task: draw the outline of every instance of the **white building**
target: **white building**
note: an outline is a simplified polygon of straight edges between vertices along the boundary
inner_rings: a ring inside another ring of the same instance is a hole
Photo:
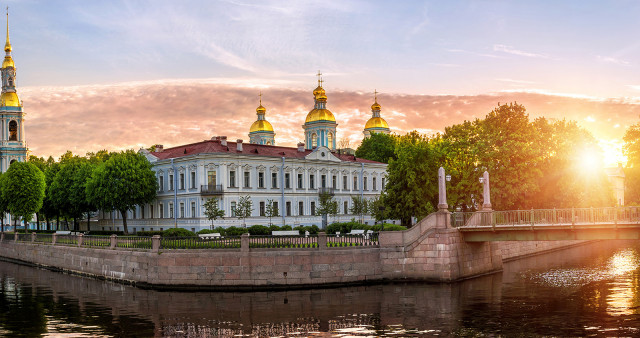
[[[172,227],[182,227],[194,231],[210,228],[212,223],[205,217],[203,205],[208,198],[219,198],[219,207],[225,211],[225,217],[214,221],[214,226],[243,226],[243,220],[236,217],[234,212],[239,199],[244,196],[250,196],[253,206],[252,216],[244,220],[247,226],[258,224],[269,225],[270,219],[264,215],[269,200],[279,211],[279,217],[272,218],[271,222],[277,225],[322,225],[321,216],[316,215],[320,193],[326,192],[332,194],[338,203],[339,211],[337,217],[329,216],[329,223],[337,221],[348,221],[359,216],[350,214],[353,195],[369,199],[379,196],[385,184],[387,164],[367,160],[335,151],[335,129],[323,133],[326,122],[333,128],[337,125],[333,114],[323,105],[323,114],[318,114],[318,102],[326,103],[325,90],[319,87],[314,90],[315,107],[308,114],[303,127],[306,139],[313,140],[314,146],[307,150],[304,143],[299,143],[297,148],[275,146],[271,124],[267,125],[262,105],[258,108],[259,121],[264,122],[259,129],[252,124],[250,138],[258,131],[267,131],[271,134],[254,139],[254,143],[228,142],[226,136],[215,137],[209,140],[165,149],[159,144],[153,152],[141,150],[152,164],[157,177],[159,188],[156,201],[150,204],[138,207],[128,215],[128,231],[165,230]],[[99,226],[106,230],[122,230],[122,221],[118,212],[101,212]],[[369,217],[365,222],[374,223]]]

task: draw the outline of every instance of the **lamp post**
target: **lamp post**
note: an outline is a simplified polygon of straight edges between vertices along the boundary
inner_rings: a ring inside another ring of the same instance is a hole
[[[492,207],[490,199],[490,185],[489,174],[486,170],[483,174],[483,177],[480,177],[479,180],[480,183],[483,184],[483,203],[482,210],[484,211],[488,211],[492,209]]]

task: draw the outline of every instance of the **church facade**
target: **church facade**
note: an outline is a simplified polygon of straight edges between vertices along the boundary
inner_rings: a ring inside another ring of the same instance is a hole
[[[380,196],[386,182],[386,164],[363,159],[336,151],[336,118],[327,108],[327,96],[320,79],[317,88],[313,91],[314,107],[307,115],[303,127],[305,143],[300,143],[295,147],[275,146],[275,129],[266,119],[266,109],[261,102],[257,110],[257,119],[250,127],[248,143],[240,139],[231,142],[226,136],[219,136],[200,142],[169,148],[157,145],[154,152],[140,150],[152,164],[158,181],[158,192],[155,202],[137,208],[129,213],[127,222],[130,231],[164,230],[173,227],[180,227],[195,231],[218,226],[269,225],[322,225],[322,219],[318,212],[320,194],[330,194],[338,204],[338,215],[329,216],[328,222],[348,221],[359,216],[351,213],[353,195],[368,199]],[[118,212],[100,212],[98,226],[105,230],[122,230],[122,221]],[[226,213],[224,217],[211,222],[205,216],[204,203],[211,198],[218,199],[218,205]],[[240,198],[249,195],[253,208],[251,216],[241,220],[236,213]],[[279,211],[277,217],[268,217],[267,208],[270,204]],[[373,220],[366,216],[365,221],[372,225]]]

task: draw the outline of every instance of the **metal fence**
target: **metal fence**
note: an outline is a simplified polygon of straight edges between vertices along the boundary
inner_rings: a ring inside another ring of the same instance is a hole
[[[50,234],[37,233],[36,235],[35,242],[49,244],[53,243],[52,242],[53,236],[54,235]]]
[[[75,235],[56,235],[56,245],[73,245],[77,246],[77,236]]]
[[[222,249],[241,248],[241,238],[238,236],[226,236],[224,237],[205,238],[195,237],[167,237],[161,238],[160,249]]]
[[[111,243],[111,241],[110,237],[106,236],[102,236],[84,235],[83,237],[82,246],[93,247],[109,247]]]
[[[152,237],[138,236],[118,236],[116,246],[117,248],[138,249],[152,249]]]
[[[632,223],[636,224],[640,223],[640,207],[607,207],[605,208],[582,208],[560,209],[540,209],[505,211],[469,212],[455,212],[451,214],[451,223],[453,227],[478,227],[547,225],[602,224]]]
[[[327,247],[331,248],[334,247],[343,247],[366,246],[379,246],[378,236],[379,237],[377,232],[372,233],[353,235],[346,234],[344,235],[327,235]]]
[[[249,247],[252,248],[317,248],[318,246],[317,235],[304,237],[298,236],[249,236]]]

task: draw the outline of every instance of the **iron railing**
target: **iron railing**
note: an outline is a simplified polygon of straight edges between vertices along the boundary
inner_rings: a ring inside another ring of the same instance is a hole
[[[84,235],[83,237],[82,246],[93,247],[109,247],[111,243],[111,238],[108,236],[102,236]]]
[[[454,227],[493,227],[500,226],[557,225],[596,224],[610,224],[627,223],[640,224],[640,207],[606,207],[604,208],[582,208],[560,209],[543,209],[500,211],[460,212],[455,212],[451,214],[451,225]]]
[[[36,235],[35,242],[41,243],[50,244],[52,243],[53,235],[51,234],[37,233]],[[5,237],[6,239],[6,235],[5,233]]]
[[[193,237],[167,237],[161,238],[160,249],[222,249],[241,248],[241,238],[238,236],[226,236],[224,237],[207,238]]]
[[[201,185],[201,187],[200,191],[201,195],[218,195],[223,194],[223,186],[221,185]]]
[[[56,235],[56,245],[77,245],[77,236],[75,235]]]
[[[305,237],[297,236],[270,236],[267,235],[263,236],[249,236],[249,247],[252,248],[318,248],[317,236],[309,236]]]
[[[116,246],[117,248],[136,249],[152,249],[152,237],[138,236],[117,236]]]
[[[379,237],[377,232],[372,233],[352,235],[348,234],[342,235],[327,235],[327,247],[343,247],[366,246],[379,246],[378,236]]]
[[[319,187],[318,190],[318,194],[321,195],[326,194],[331,195],[335,195],[335,189],[331,187]]]

